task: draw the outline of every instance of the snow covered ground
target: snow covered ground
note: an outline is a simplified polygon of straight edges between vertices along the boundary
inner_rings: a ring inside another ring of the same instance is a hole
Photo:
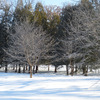
[[[32,79],[29,78],[29,74],[7,73],[0,72],[0,100],[100,100],[100,76],[86,76],[88,77],[80,76],[73,76],[56,75],[52,73],[51,74],[45,73],[40,74],[40,73],[35,74]]]

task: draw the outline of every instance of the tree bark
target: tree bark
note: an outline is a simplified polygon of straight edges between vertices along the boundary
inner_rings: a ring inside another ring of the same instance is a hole
[[[71,76],[73,76],[74,72],[74,67],[73,67],[71,59],[70,58],[70,62],[71,74],[70,72]]]
[[[27,67],[28,65],[26,63],[26,71],[28,68]]]
[[[17,64],[16,67],[15,72],[17,72]]]
[[[87,64],[86,72],[88,73],[88,69],[89,69]]]
[[[33,74],[35,74],[35,66],[33,66]]]
[[[77,74],[78,68],[76,65],[75,70],[76,75]]]
[[[90,68],[90,72],[94,71],[92,69],[92,65]]]
[[[86,76],[87,76],[87,70],[86,66],[83,66],[83,75]]]
[[[69,72],[68,65],[66,65],[66,75],[69,75]]]
[[[55,71],[53,72],[57,73],[57,66],[55,66]]]
[[[13,65],[13,70],[15,70],[15,65]]]
[[[23,73],[25,73],[25,66],[23,66]]]
[[[28,70],[29,72],[30,74],[30,65]]]
[[[71,76],[73,76],[74,72],[74,68],[71,64],[71,74],[70,72]]]
[[[32,78],[32,66],[30,66],[30,78]]]
[[[19,68],[18,73],[21,73],[21,67],[19,63]]]
[[[35,73],[37,73],[38,69],[38,66],[36,64],[36,69]]]
[[[8,70],[7,67],[7,63],[5,66],[5,72],[6,74]]]
[[[82,67],[80,66],[78,67],[79,73],[80,73],[82,69]]]
[[[50,70],[50,66],[48,64],[48,72]]]
[[[82,67],[83,71],[83,76],[85,73],[85,69],[86,68]]]

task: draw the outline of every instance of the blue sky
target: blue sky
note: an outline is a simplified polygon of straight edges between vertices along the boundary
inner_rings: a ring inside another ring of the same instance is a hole
[[[55,5],[62,6],[66,4],[70,4],[71,5],[75,3],[78,3],[76,2],[80,0],[34,0],[36,1],[40,1],[45,5]]]
[[[70,4],[71,5],[76,3],[81,0],[34,0],[34,3],[39,2],[37,1],[42,2],[43,5],[54,5],[61,6],[61,7],[66,4],[69,5]],[[7,2],[11,2],[16,4],[17,2],[17,0],[7,0]],[[24,1],[25,0],[23,0],[23,1]]]

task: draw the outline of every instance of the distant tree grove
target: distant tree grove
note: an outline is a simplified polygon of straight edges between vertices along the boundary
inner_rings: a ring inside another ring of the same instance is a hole
[[[88,75],[88,71],[90,71],[98,69],[100,65],[99,63],[100,61],[100,0],[80,0],[80,2],[75,5],[66,5],[62,7],[50,5],[51,6],[44,6],[41,2],[37,2],[35,5],[33,0],[17,0],[17,4],[7,3],[6,1],[8,0],[0,0],[0,68],[5,67],[5,72],[7,72],[8,66],[9,64],[13,65],[13,70],[20,73],[21,69],[19,68],[23,67],[23,71],[24,73],[27,69],[28,70],[30,74],[30,78],[32,78],[32,73],[37,73],[39,65],[53,65],[55,69],[54,71],[57,72],[57,68],[58,69],[62,67],[62,65],[66,65],[66,75],[67,75],[71,74],[72,76],[82,70],[82,74],[86,76]]]

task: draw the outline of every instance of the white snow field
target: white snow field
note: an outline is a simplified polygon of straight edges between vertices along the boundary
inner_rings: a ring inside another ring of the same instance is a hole
[[[34,75],[32,79],[29,78],[29,74],[7,73],[0,72],[0,100],[100,100],[100,76],[86,76],[88,77],[82,76],[72,76],[56,75],[52,73],[41,73],[43,74],[38,73]]]

